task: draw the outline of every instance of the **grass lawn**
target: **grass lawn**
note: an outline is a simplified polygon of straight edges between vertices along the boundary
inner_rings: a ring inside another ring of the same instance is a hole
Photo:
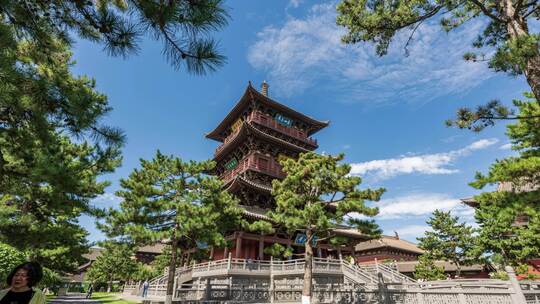
[[[124,300],[123,299],[119,299],[120,294],[118,293],[95,292],[94,292],[92,295],[92,300],[97,300],[101,302],[103,304],[134,304],[139,302],[137,302]]]

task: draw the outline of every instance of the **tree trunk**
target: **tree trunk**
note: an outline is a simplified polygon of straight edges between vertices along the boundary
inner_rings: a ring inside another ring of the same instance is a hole
[[[167,288],[166,295],[165,304],[171,304],[173,296],[174,290],[174,286],[175,274],[177,262],[177,253],[178,243],[176,237],[176,232],[179,226],[176,222],[173,232],[173,236],[171,239],[171,259],[169,264],[167,284]]]
[[[529,35],[528,26],[526,20],[525,21],[521,15],[516,15],[512,0],[501,1],[503,11],[506,18],[508,20],[506,24],[508,34],[510,39],[516,39],[521,36],[525,35]],[[540,101],[540,53],[537,47],[534,53],[536,54],[527,59],[523,72],[530,87],[536,99]]]
[[[456,266],[456,272],[455,279],[458,279],[460,277],[461,273],[461,266],[459,262],[460,261],[456,261],[454,262]]]
[[[302,303],[303,304],[311,304],[312,288],[312,272],[313,250],[311,242],[313,235],[311,231],[307,229],[306,233],[305,254],[304,279],[303,277]]]
[[[112,288],[112,280],[111,278],[108,282],[107,287],[107,293],[110,293]]]

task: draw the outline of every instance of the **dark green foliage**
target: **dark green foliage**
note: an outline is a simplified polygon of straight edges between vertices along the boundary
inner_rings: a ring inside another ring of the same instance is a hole
[[[129,178],[121,180],[122,189],[115,194],[124,199],[119,210],[110,210],[110,215],[107,219],[108,224],[102,227],[112,236],[121,236],[134,244],[144,245],[171,239],[174,235],[180,248],[185,249],[197,247],[197,243],[205,243],[209,245],[222,246],[226,244],[224,237],[220,232],[235,227],[242,211],[236,207],[237,202],[231,195],[221,189],[222,184],[219,179],[204,174],[212,169],[214,165],[212,161],[197,162],[193,161],[185,162],[176,157],[163,155],[158,151],[154,159],[149,161],[141,160],[141,169],[136,169],[130,174]]]
[[[425,281],[429,281],[447,279],[443,267],[437,266],[435,265],[433,257],[428,253],[424,253],[419,258],[419,262],[416,266],[413,274],[415,279],[420,279]]]
[[[150,280],[164,273],[162,268],[160,272],[159,270],[150,265],[146,265],[140,262],[136,264],[136,268],[135,272],[130,275],[130,279],[131,279],[135,281],[141,281]]]
[[[319,155],[312,152],[301,154],[297,161],[289,157],[280,161],[287,176],[282,181],[273,180],[273,193],[275,197],[277,206],[269,215],[274,221],[285,228],[291,235],[298,231],[310,230],[320,238],[334,238],[333,229],[344,224],[354,227],[368,236],[376,236],[380,234],[380,230],[372,220],[361,220],[348,214],[353,213],[372,216],[377,215],[378,209],[365,206],[364,200],[378,201],[384,189],[371,190],[371,189],[362,190],[356,189],[362,180],[358,177],[349,175],[350,165],[338,163],[343,159],[343,155],[333,156]]]
[[[534,124],[534,120],[540,118],[540,114],[526,114],[522,113],[519,115],[515,115],[515,111],[503,105],[498,100],[494,100],[484,105],[480,105],[474,111],[469,108],[460,108],[457,112],[456,118],[446,121],[446,126],[455,126],[461,129],[465,129],[466,128],[475,132],[479,132],[489,126],[493,126],[497,120],[531,120]],[[524,93],[525,97],[529,98],[528,103],[534,106],[535,100],[531,93]],[[514,100],[514,106],[519,107],[523,102],[519,100]]]
[[[43,289],[43,288],[47,287],[48,288],[52,288],[61,284],[63,279],[61,275],[58,273],[46,267],[43,267],[43,276],[41,280],[38,285],[38,287]]]
[[[271,255],[273,258],[280,259],[288,258],[292,256],[293,251],[291,247],[286,247],[278,243],[275,243],[271,246],[267,247],[264,249],[264,253]]]
[[[152,261],[150,266],[159,274],[162,274],[167,267],[169,266],[171,258],[171,251],[170,246],[166,246],[160,255],[156,256],[154,260]],[[177,266],[180,266],[179,262],[178,264],[177,262]]]
[[[20,251],[13,247],[6,244],[0,243],[0,286],[2,289],[5,288],[5,282],[7,277],[12,270],[18,265],[26,261],[26,258],[24,253]]]
[[[453,217],[450,212],[446,212],[435,210],[432,216],[427,222],[434,231],[426,231],[424,237],[418,237],[419,247],[426,251],[427,257],[425,262],[427,263],[429,259],[436,260],[443,260],[451,262],[456,265],[456,276],[460,276],[461,266],[470,265],[478,261],[479,257],[474,249],[476,239],[473,235],[474,229],[464,223],[458,223],[458,217]]]
[[[48,55],[50,46],[58,42],[70,46],[75,36],[101,44],[109,55],[125,57],[138,51],[141,38],[146,35],[164,44],[163,54],[174,68],[186,67],[189,72],[201,74],[214,70],[225,62],[225,58],[217,52],[218,46],[214,40],[208,37],[209,33],[220,29],[226,25],[228,17],[221,0],[177,1],[165,1],[109,0],[87,1],[83,0],[71,1],[54,0],[50,1],[32,1],[2,0],[0,4],[0,14],[3,23],[15,31],[18,38],[35,44]]]
[[[0,243],[0,288],[6,288],[6,279],[10,272],[17,266],[21,264],[30,260],[25,253],[11,246],[6,244]],[[59,274],[48,267],[43,267],[43,276],[40,282],[38,283],[38,287],[42,288],[45,287],[51,287],[61,282],[61,278]]]
[[[28,253],[30,257],[55,270],[66,271],[73,270],[80,261],[86,246],[86,232],[78,226],[77,219],[81,214],[99,215],[101,211],[90,204],[90,200],[103,193],[108,182],[96,180],[99,175],[111,172],[120,164],[120,147],[123,141],[123,134],[118,130],[101,124],[101,120],[110,110],[106,97],[95,90],[95,81],[86,77],[74,77],[69,70],[72,62],[66,45],[57,40],[51,40],[46,52],[34,41],[19,40],[17,30],[0,22],[0,39],[2,46],[0,53],[0,240]],[[0,7],[4,7],[5,1],[0,3]]]

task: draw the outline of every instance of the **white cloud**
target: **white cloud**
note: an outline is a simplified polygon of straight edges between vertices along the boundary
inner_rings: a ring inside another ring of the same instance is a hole
[[[354,45],[345,45],[339,40],[345,30],[335,24],[336,13],[334,4],[313,5],[306,17],[302,19],[291,17],[281,26],[268,26],[257,34],[258,40],[249,48],[248,60],[253,67],[266,72],[267,76],[278,95],[289,96],[300,93],[309,88],[321,86],[327,91],[333,90],[341,102],[351,102],[360,101],[374,103],[405,101],[428,101],[447,94],[464,92],[476,86],[493,75],[484,64],[472,64],[462,60],[463,46],[471,44],[483,25],[478,21],[470,21],[466,27],[450,34],[444,33],[436,22],[422,24],[417,30],[413,40],[409,47],[409,56],[405,56],[403,48],[408,37],[408,32],[401,33],[396,36],[387,56],[381,58],[376,55],[372,46],[366,43]]]
[[[407,226],[402,226],[390,231],[385,231],[386,236],[387,235],[394,235],[394,231],[397,232],[400,237],[404,237],[410,239],[415,239],[419,237],[423,236],[426,231],[432,231],[431,227],[430,227],[426,225],[409,225]]]
[[[415,193],[382,200],[374,205],[379,206],[379,214],[374,218],[378,221],[384,221],[385,235],[394,235],[394,230],[398,233],[400,237],[410,240],[416,240],[416,238],[424,235],[425,231],[433,231],[426,223],[435,210],[450,211],[453,216],[457,216],[460,223],[464,222],[468,225],[477,228],[478,226],[474,220],[474,208],[468,206],[462,203],[460,199],[444,193]],[[403,224],[412,222],[412,224]]]
[[[300,4],[304,1],[302,0],[290,0],[288,4],[288,7],[291,7],[296,8],[300,6]]]
[[[403,156],[391,159],[376,160],[360,163],[355,163],[351,164],[351,175],[367,175],[378,180],[390,178],[398,175],[415,173],[424,174],[451,174],[459,172],[458,170],[450,167],[456,159],[468,155],[474,151],[484,149],[497,143],[497,138],[479,140],[461,149],[443,153],[417,155],[415,156]]]
[[[474,209],[462,203],[460,198],[453,197],[447,194],[441,193],[415,193],[406,195],[383,199],[372,205],[379,208],[379,212],[373,219],[380,220],[409,219],[427,219],[436,210],[447,211],[451,211],[452,215],[459,217],[461,221],[468,222],[473,221]],[[351,212],[350,216],[365,219],[371,219],[366,216]]]
[[[415,194],[386,199],[382,200],[375,205],[379,207],[379,213],[376,218],[382,220],[411,217],[423,217],[431,215],[436,209],[446,211],[457,209],[465,209],[467,207],[461,203],[460,199],[451,197],[445,194],[435,193],[422,193],[420,194]]]
[[[458,217],[460,223],[463,222],[474,227],[478,227],[474,220],[474,209],[462,203],[460,199],[444,193],[416,193],[384,199],[372,205],[379,207],[379,214],[374,217],[377,222],[382,221],[385,228],[384,234],[389,235],[394,235],[395,230],[399,235],[410,240],[414,240],[418,237],[423,235],[425,231],[430,231],[432,230],[426,223],[435,210],[450,211],[452,215]],[[350,216],[363,219],[372,219],[363,215],[351,213]],[[414,223],[409,225],[405,223]]]
[[[510,150],[512,148],[512,144],[511,143],[507,143],[505,144],[500,146],[499,149],[504,150]]]

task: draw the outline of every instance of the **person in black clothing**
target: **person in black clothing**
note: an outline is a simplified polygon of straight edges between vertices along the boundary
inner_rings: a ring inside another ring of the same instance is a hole
[[[33,262],[28,262],[17,266],[7,277],[6,282],[11,288],[0,291],[0,304],[45,304],[45,297],[39,289],[33,288],[41,279],[43,274],[41,266],[37,263]]]
[[[91,283],[88,288],[86,296],[86,299],[91,299],[93,291],[93,284]]]

